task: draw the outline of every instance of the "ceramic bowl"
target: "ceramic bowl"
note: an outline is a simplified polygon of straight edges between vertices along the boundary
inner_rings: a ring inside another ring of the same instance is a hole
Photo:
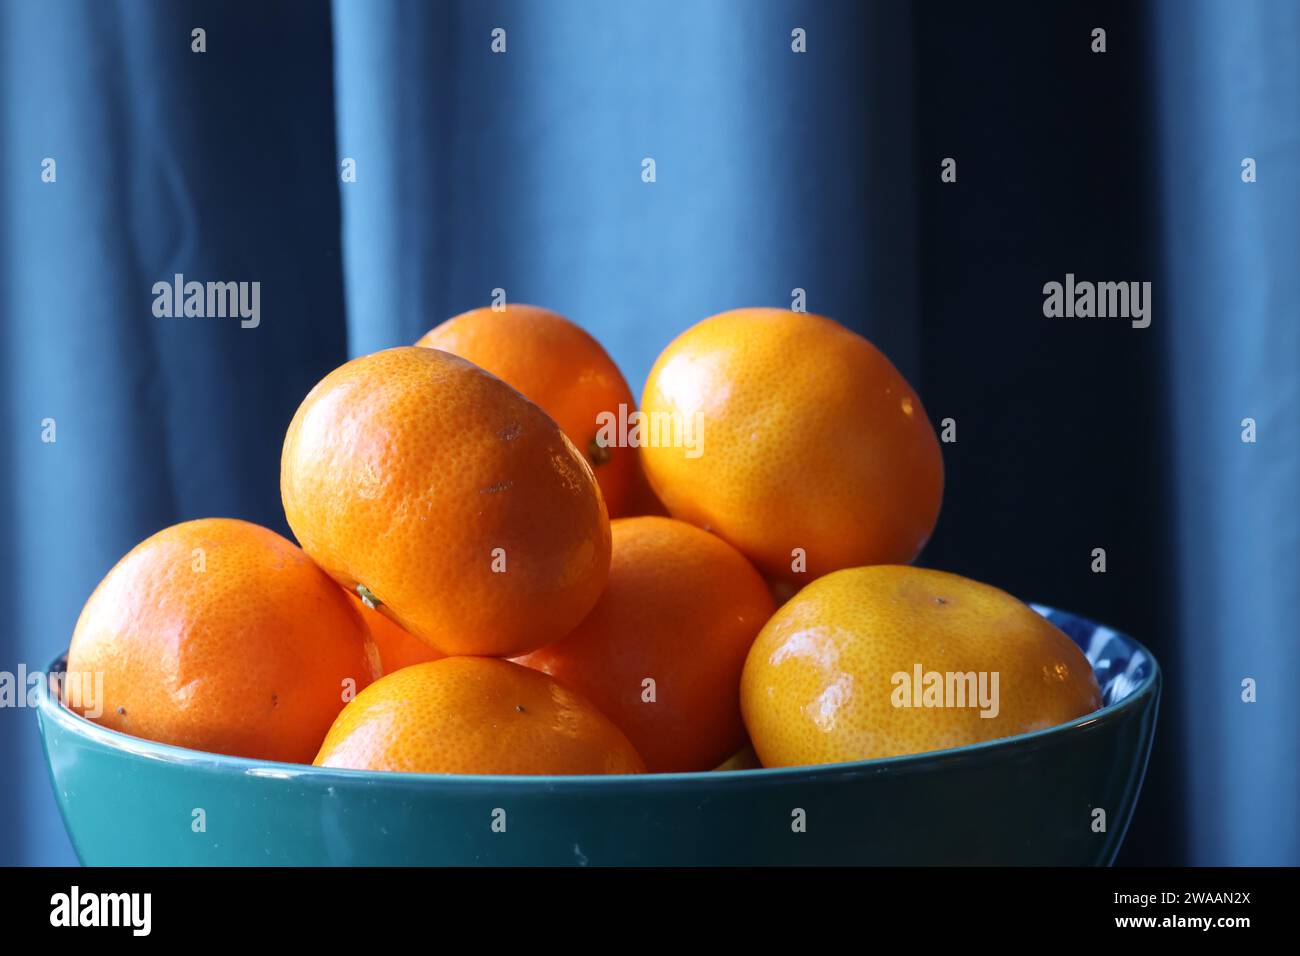
[[[1068,613],[1036,606],[1085,651],[1103,690],[1104,707],[1094,713],[1049,729],[945,751],[832,765],[706,773],[573,777],[429,775],[333,770],[218,755],[173,747],[108,730],[65,709],[43,683],[38,715],[53,787],[78,858],[90,865],[692,865],[982,864],[1105,865],[1115,859],[1136,804],[1154,737],[1161,676],[1153,656],[1131,637]]]

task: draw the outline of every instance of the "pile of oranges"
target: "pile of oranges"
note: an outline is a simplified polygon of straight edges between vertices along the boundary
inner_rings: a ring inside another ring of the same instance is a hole
[[[1088,661],[1062,633],[1019,601],[986,584],[910,566],[936,526],[944,484],[941,448],[917,394],[873,344],[824,317],[773,309],[739,309],[704,320],[673,340],[652,367],[639,410],[622,374],[599,343],[577,325],[545,308],[515,305],[470,311],[438,325],[415,344],[356,358],[330,373],[304,398],[285,436],[280,481],[284,512],[298,545],[257,524],[217,517],[166,527],[131,550],[95,589],[77,621],[68,670],[103,674],[99,722],[140,737],[212,752],[341,768],[486,774],[579,774],[690,771],[836,762],[955,746],[1061,723],[1099,707],[1100,695]],[[942,675],[992,675],[997,699],[955,703],[942,697]],[[899,676],[940,674],[940,685],[900,689]]]

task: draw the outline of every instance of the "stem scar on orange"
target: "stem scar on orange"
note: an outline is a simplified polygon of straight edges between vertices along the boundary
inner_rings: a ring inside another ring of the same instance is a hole
[[[601,416],[606,413],[620,420],[620,404],[630,415],[636,402],[620,370],[596,339],[572,321],[552,311],[532,305],[509,304],[499,308],[479,308],[458,315],[436,326],[417,341],[416,346],[441,349],[469,360],[511,385],[538,405],[556,421],[593,468],[611,517],[621,517],[629,506],[636,469],[636,449],[602,441]]]
[[[78,618],[68,657],[69,673],[102,675],[102,699],[79,707],[83,715],[113,729],[169,744],[242,757],[309,763],[346,699],[378,677],[378,656],[360,616],[345,594],[297,547],[269,529],[238,520],[217,518],[184,522],[158,532],[129,551],[98,585]]]
[[[305,551],[344,587],[379,605],[404,629],[445,654],[503,656],[525,653],[561,636],[579,622],[597,600],[609,568],[610,538],[605,506],[591,469],[554,421],[506,383],[462,358],[430,348],[400,347],[355,359],[328,374],[306,397],[289,426],[282,455],[281,492],[287,521]]]
[[[451,657],[402,669],[373,683],[340,713],[314,760],[317,766],[407,772],[481,774],[607,774],[644,772],[645,765],[625,735],[590,703],[547,676],[508,661],[471,657]]]
[[[407,666],[441,659],[443,655],[431,646],[410,634],[383,614],[381,609],[368,607],[354,592],[351,598],[367,626],[378,652],[382,673],[386,675]]]
[[[650,484],[673,516],[716,532],[752,559],[764,574],[800,586],[830,571],[859,565],[909,562],[919,553],[935,526],[942,496],[943,466],[938,440],[916,393],[888,359],[866,339],[824,317],[776,309],[739,309],[708,318],[679,335],[655,361],[643,393],[642,412],[653,420],[702,426],[703,438],[695,454],[663,443],[644,447],[643,459]]]

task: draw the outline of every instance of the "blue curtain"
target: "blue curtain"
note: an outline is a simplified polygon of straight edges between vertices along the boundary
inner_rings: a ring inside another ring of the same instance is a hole
[[[656,354],[679,331],[710,313],[742,304],[790,305],[792,294],[872,337],[918,385],[932,418],[956,418],[944,515],[923,560],[1116,624],[1151,645],[1167,670],[1167,690],[1151,773],[1122,862],[1300,863],[1297,596],[1300,592],[1300,288],[1300,14],[1288,0],[980,7],[893,3],[493,2],[180,3],[5,0],[0,5],[0,398],[7,416],[0,571],[11,590],[0,640],[0,670],[41,669],[65,646],[83,601],[111,564],[140,538],[176,520],[225,513],[286,530],[278,506],[278,443],[297,403],[316,379],[350,355],[411,341],[436,321],[504,294],[564,311],[599,336],[637,391]],[[0,708],[0,821],[0,863],[70,862],[29,710]],[[1100,280],[1152,280],[1155,308],[1151,329],[1043,318],[1041,285],[1069,273]],[[152,285],[174,277],[261,282],[260,322],[154,317]],[[1108,548],[1108,573],[1090,573],[1091,548]],[[940,182],[941,158],[957,159],[957,183]],[[1090,52],[1092,28],[1107,29],[1107,53]],[[1258,182],[1241,181],[1242,158],[1257,160]],[[1258,702],[1242,702],[1242,679],[1257,681]],[[807,53],[791,52],[792,29],[806,31]],[[206,53],[191,52],[192,29],[206,30]],[[1246,417],[1257,421],[1257,442],[1241,442]],[[491,51],[493,29],[505,30],[505,53]]]
[[[0,535],[0,576],[12,591],[0,644],[0,670],[43,670],[68,641],[82,603],[111,565],[137,541],[175,521],[213,515],[243,517],[288,532],[277,502],[280,434],[314,381],[346,357],[340,227],[334,159],[329,10],[308,17],[296,6],[6,1],[0,9],[0,210],[0,303],[5,414],[4,523]],[[51,796],[31,710],[0,708],[0,859],[0,863],[74,861]],[[178,274],[197,281],[260,281],[260,324],[242,329],[237,320],[154,317],[152,286]],[[207,54],[190,53],[193,27],[207,29]],[[54,182],[42,181],[45,159],[53,159]]]
[[[1180,696],[1169,697],[1170,721],[1181,727],[1193,861],[1296,865],[1300,857],[1300,682],[1300,349],[1300,6],[1292,3],[1182,4],[1169,0],[1158,9],[1156,100],[1159,139],[1158,184],[1166,309],[1173,320],[1168,334],[1174,451],[1179,629],[1187,652]],[[1242,680],[1256,681],[1258,702],[1244,705]],[[1242,162],[1255,160],[1257,183],[1242,183]],[[1255,422],[1256,443],[1242,442],[1246,418]]]

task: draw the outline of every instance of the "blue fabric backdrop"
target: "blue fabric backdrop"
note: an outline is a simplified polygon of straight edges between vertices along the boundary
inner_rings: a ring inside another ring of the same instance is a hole
[[[1,480],[0,573],[11,589],[0,641],[0,670],[43,668],[66,644],[81,605],[101,575],[137,540],[175,520],[225,513],[285,529],[277,496],[279,441],[294,407],[314,381],[349,355],[410,341],[442,318],[488,301],[493,289],[570,314],[604,341],[637,391],[656,353],[679,331],[710,313],[742,304],[790,305],[791,294],[871,336],[918,385],[932,418],[956,417],[960,440],[945,449],[949,483],[939,530],[922,560],[1110,621],[1152,645],[1170,678],[1152,772],[1122,860],[1129,862],[1300,863],[1298,584],[1300,457],[1300,12],[1287,0],[996,8],[786,2],[615,4],[583,2],[244,4],[2,0],[0,7],[0,397],[8,423]],[[0,863],[71,861],[43,766],[31,711],[0,708]],[[1153,327],[1043,319],[1041,284],[1064,277],[1155,282]],[[262,282],[261,323],[153,317],[152,284],[174,275]],[[940,183],[939,160],[958,158],[958,183]],[[1108,547],[1107,575],[1088,570],[1094,546]],[[1108,53],[1089,52],[1094,26],[1108,29]],[[1240,181],[1244,156],[1258,160],[1258,183]],[[807,30],[808,53],[790,52],[792,28]],[[1241,702],[1242,678],[1258,680],[1258,703]],[[1241,443],[1242,418],[1257,419],[1258,442]],[[207,30],[207,53],[191,53],[192,28]],[[493,28],[506,29],[507,53],[490,52]],[[355,159],[356,182],[339,182],[343,159]],[[57,161],[57,182],[41,181],[44,158]],[[641,181],[644,158],[655,159],[656,182]],[[58,441],[41,441],[49,417]]]
[[[1176,323],[1169,337],[1176,516],[1179,633],[1188,652],[1180,696],[1168,698],[1182,731],[1189,826],[1194,860],[1300,864],[1300,670],[1300,286],[1300,5],[1289,3],[1198,4],[1188,11],[1169,1],[1156,34],[1159,196],[1165,308]],[[1245,156],[1257,160],[1258,183],[1244,185],[1239,168]],[[1257,680],[1258,703],[1243,706],[1241,680]],[[1256,420],[1257,444],[1240,441],[1244,418]]]

